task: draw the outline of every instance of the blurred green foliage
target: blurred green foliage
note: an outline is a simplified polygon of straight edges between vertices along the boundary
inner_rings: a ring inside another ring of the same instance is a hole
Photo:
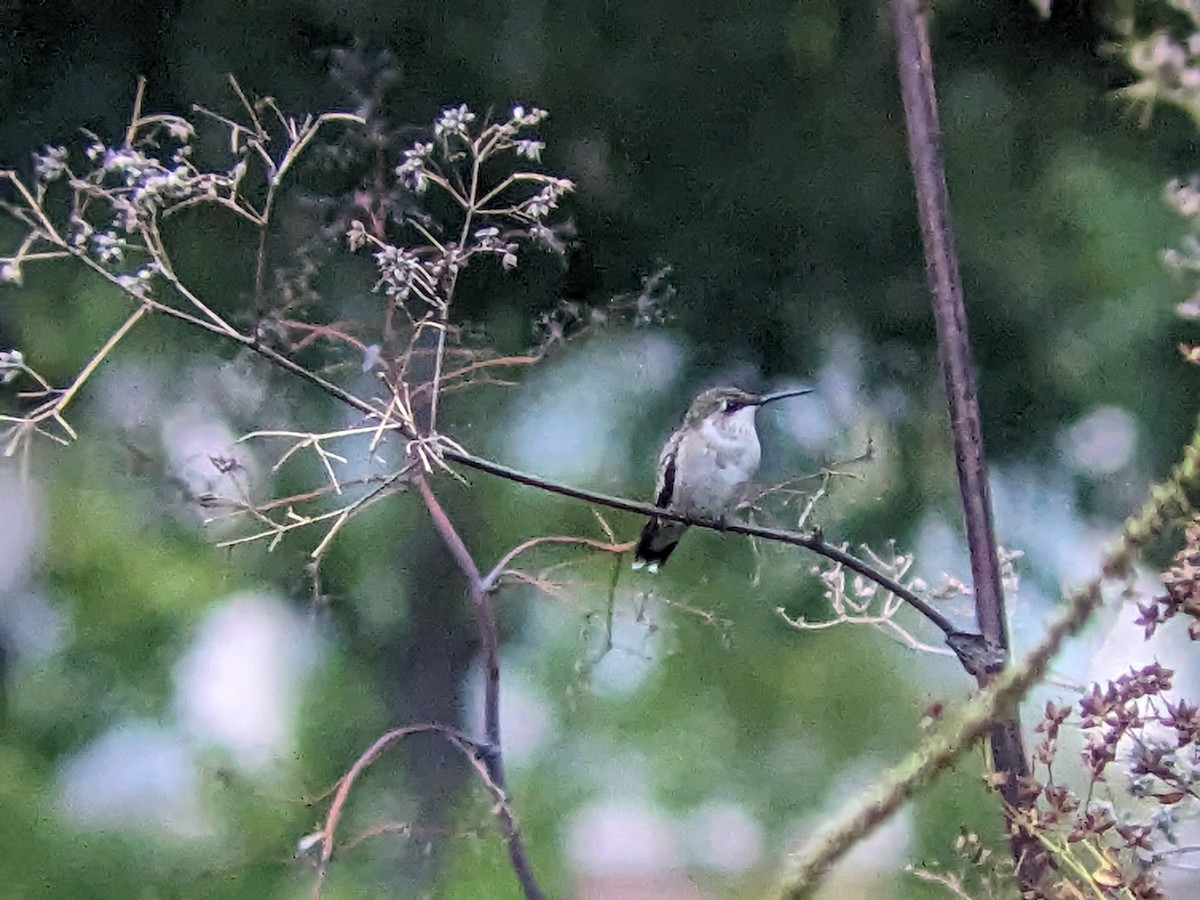
[[[625,470],[599,489],[645,492],[657,444],[697,383],[754,370],[772,378],[812,378],[842,335],[862,340],[864,392],[902,389],[909,404],[880,437],[888,478],[841,505],[825,533],[849,541],[912,540],[923,515],[954,514],[956,499],[886,18],[877,4],[761,0],[748,4],[496,1],[473,3],[122,1],[105,4],[11,3],[0,12],[0,160],[21,170],[44,144],[76,141],[81,126],[111,138],[123,133],[137,76],[148,77],[148,109],[232,108],[226,74],[297,113],[354,106],[327,73],[332,48],[391,49],[399,73],[382,110],[403,131],[464,100],[480,110],[520,101],[548,108],[546,168],[578,182],[571,208],[581,243],[566,274],[545,260],[504,279],[471,273],[459,310],[507,351],[531,344],[532,322],[563,294],[593,304],[628,290],[666,261],[679,294],[667,332],[685,348],[683,372],[654,401],[629,410],[634,438]],[[374,509],[349,528],[322,565],[324,597],[314,603],[304,576],[306,538],[287,541],[274,557],[253,548],[220,553],[129,462],[121,437],[84,395],[78,403],[83,441],[69,449],[41,446],[34,468],[47,499],[34,583],[70,625],[48,658],[9,664],[0,744],[0,897],[305,897],[312,867],[291,860],[297,842],[320,827],[328,787],[381,732],[402,723],[460,715],[476,640],[460,580],[409,496]],[[1143,124],[1112,94],[1128,77],[1090,6],[1060,3],[1046,21],[1025,4],[938,4],[934,45],[951,192],[992,459],[1049,467],[1061,427],[1105,402],[1128,407],[1141,425],[1138,459],[1118,477],[1139,485],[1164,468],[1192,424],[1195,378],[1177,359],[1173,309],[1180,293],[1158,260],[1182,229],[1159,200],[1163,183],[1193,164],[1194,130],[1168,109]],[[773,609],[819,615],[820,603],[806,564],[766,547],[761,584],[744,542],[692,534],[660,592],[713,615],[716,624],[677,606],[653,638],[663,661],[628,693],[592,692],[585,669],[606,611],[590,602],[506,589],[497,597],[505,630],[559,728],[551,747],[513,772],[511,794],[538,872],[554,896],[570,895],[564,831],[574,812],[603,789],[597,758],[630,758],[652,800],[679,817],[715,794],[743,802],[765,826],[765,857],[743,880],[696,876],[735,897],[766,885],[798,822],[824,809],[845,762],[884,766],[919,740],[918,719],[929,698],[960,700],[969,686],[948,660],[925,661],[863,629],[804,635],[784,628]],[[205,813],[220,826],[200,840],[68,825],[57,792],[59,767],[104,731],[126,720],[164,722],[169,716],[172,665],[206,608],[229,592],[272,582],[328,634],[320,666],[305,684],[295,756],[267,786],[214,760],[201,766]],[[429,740],[384,757],[354,793],[348,835],[388,821],[412,821],[414,835],[378,834],[336,859],[324,896],[517,897],[483,791],[451,749]],[[24,289],[0,288],[0,348],[21,347],[55,383],[65,382],[127,313],[124,301],[69,265],[30,269]],[[530,533],[598,533],[586,507],[473,474],[470,490],[441,479],[443,500],[484,566]],[[251,287],[252,235],[208,214],[190,219],[173,238],[188,279],[221,311],[243,310]],[[952,839],[965,824],[998,840],[1000,816],[970,760],[916,804],[912,857],[953,867]],[[234,351],[166,322],[148,322],[123,352],[166,367],[167,396],[187,400],[186,363],[226,363]],[[500,429],[521,388],[451,403],[456,435],[471,447],[504,448]],[[371,272],[351,262],[326,287],[331,317],[372,309]],[[314,393],[269,373],[269,387],[307,428],[338,420]],[[567,571],[603,599],[611,565],[586,557]],[[536,375],[547,388],[575,376],[569,349]],[[1084,478],[1079,495],[1106,516],[1124,512]],[[278,492],[305,490],[311,471],[284,470]],[[631,517],[610,515],[623,537],[635,533]],[[929,896],[924,886],[902,883],[896,896]]]

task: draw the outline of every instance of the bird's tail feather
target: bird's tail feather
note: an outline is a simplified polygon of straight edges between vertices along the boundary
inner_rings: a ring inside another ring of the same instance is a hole
[[[652,571],[656,571],[658,567],[664,563],[674,550],[688,526],[675,521],[652,518],[646,522],[635,549],[634,568],[648,567]]]

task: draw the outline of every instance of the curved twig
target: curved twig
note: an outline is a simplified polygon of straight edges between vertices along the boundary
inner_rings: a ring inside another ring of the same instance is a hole
[[[427,723],[393,729],[383,734],[365,751],[358,757],[347,773],[339,779],[334,797],[326,814],[324,826],[318,834],[321,846],[317,876],[311,891],[311,900],[319,900],[327,873],[329,863],[334,851],[336,830],[353,785],[365,769],[372,763],[390,746],[414,734],[433,733],[441,735],[466,755],[473,764],[484,752],[475,741],[458,729],[434,723]],[[484,780],[501,806],[507,806],[507,800],[501,788],[488,778]]]

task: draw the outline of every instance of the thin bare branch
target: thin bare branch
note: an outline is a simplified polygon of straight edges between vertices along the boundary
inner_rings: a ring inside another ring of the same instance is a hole
[[[482,581],[485,590],[492,590],[515,558],[526,551],[545,544],[564,544],[589,547],[611,553],[620,553],[631,548],[632,542],[620,543],[599,541],[594,539],[566,536],[542,536],[529,539],[519,544],[503,555]]]
[[[336,831],[352,788],[365,769],[370,765],[391,746],[415,734],[432,733],[440,735],[464,753],[472,763],[476,762],[480,754],[484,752],[473,740],[456,728],[433,723],[428,723],[394,729],[383,734],[366,750],[358,758],[338,783],[336,792],[328,810],[322,830],[313,836],[319,840],[321,847],[317,876],[311,891],[311,900],[320,900],[329,865],[334,852]],[[502,790],[489,779],[485,779],[486,784],[496,797],[499,806],[507,809],[507,800]]]
[[[472,608],[481,642],[481,653],[484,676],[484,731],[486,743],[483,759],[489,779],[502,794],[506,788],[501,745],[500,706],[499,634],[493,606],[479,569],[465,544],[429,486],[427,478],[418,472],[414,479],[435,528],[467,581]],[[525,850],[519,828],[506,802],[500,806],[497,813],[508,851],[510,862],[527,900],[540,900],[544,896],[536,880]]]

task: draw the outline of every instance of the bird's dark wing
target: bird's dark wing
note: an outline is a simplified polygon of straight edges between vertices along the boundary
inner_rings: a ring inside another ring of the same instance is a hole
[[[669,557],[687,526],[681,523],[650,517],[645,524],[635,549],[635,568],[648,564],[653,572]],[[661,508],[671,508],[675,486],[678,450],[683,431],[678,431],[670,438],[660,454],[658,461],[655,505]]]
[[[669,504],[674,492],[678,451],[681,433],[677,432],[665,445],[659,459],[658,489],[654,505],[665,509]]]

